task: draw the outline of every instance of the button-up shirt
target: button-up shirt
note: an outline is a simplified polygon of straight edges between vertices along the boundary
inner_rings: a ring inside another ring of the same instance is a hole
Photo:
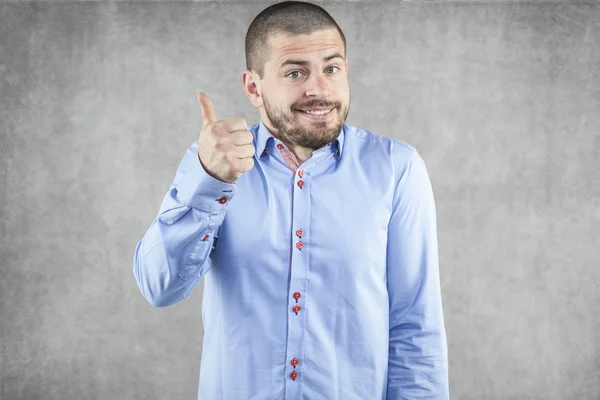
[[[202,317],[204,331],[198,393],[198,400],[342,399],[347,400],[403,399],[449,399],[446,335],[441,296],[434,196],[424,161],[415,148],[403,141],[344,124],[337,139],[312,153],[301,165],[285,144],[273,136],[260,120],[259,124],[246,127],[254,134],[254,166],[231,185],[209,176],[199,161],[197,140],[187,149],[155,219],[135,248],[133,273],[144,298],[159,308],[182,301],[204,278]]]

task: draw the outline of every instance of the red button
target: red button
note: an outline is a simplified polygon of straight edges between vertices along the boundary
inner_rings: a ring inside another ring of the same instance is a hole
[[[227,198],[225,197],[223,197],[219,199],[220,204],[223,204],[227,202]]]
[[[299,249],[301,249],[303,247],[303,243],[300,241],[296,243],[296,247]]]
[[[203,241],[206,241],[209,237],[208,233],[207,235],[204,236]]]
[[[295,380],[298,376],[298,373],[295,371],[293,371],[290,375],[291,378]]]
[[[296,300],[300,298],[301,296],[300,292],[295,292],[293,295],[293,296]]]
[[[298,237],[302,237],[303,235],[303,231],[302,229],[298,229],[296,232],[296,234]]]
[[[281,150],[282,149],[285,147],[281,144],[277,144],[277,148]]]
[[[299,170],[298,175],[301,177],[305,176],[304,175],[304,171],[303,170]]]
[[[268,149],[264,149],[263,154],[266,155],[268,154]]]
[[[295,305],[293,308],[293,311],[296,313],[300,311],[301,307],[299,305]]]
[[[293,358],[291,361],[291,363],[295,368],[298,364],[299,363],[297,358]]]
[[[304,184],[305,183],[301,180],[300,179],[297,183],[298,186],[302,188]]]

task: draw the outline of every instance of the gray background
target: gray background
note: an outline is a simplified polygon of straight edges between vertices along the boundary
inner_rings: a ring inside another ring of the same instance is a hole
[[[0,399],[196,399],[203,332],[201,321],[202,282],[185,300],[168,308],[153,308],[140,294],[132,272],[133,249],[153,220],[187,147],[198,137],[202,114],[195,93],[201,89],[212,98],[218,119],[241,114],[251,124],[258,123],[258,112],[246,97],[240,83],[244,62],[244,37],[250,21],[271,2],[16,2],[0,5]],[[600,269],[598,253],[600,233],[600,4],[595,2],[336,2],[320,2],[338,22],[347,37],[352,101],[347,123],[413,144],[425,159],[435,192],[438,217],[441,282],[449,350],[451,399],[600,399]]]

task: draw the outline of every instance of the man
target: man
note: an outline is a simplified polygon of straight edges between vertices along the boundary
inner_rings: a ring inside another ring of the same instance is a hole
[[[197,140],[187,151],[152,225],[135,248],[133,272],[143,295],[153,306],[164,307],[184,299],[204,277],[205,283],[202,311],[204,333],[198,398],[203,400],[258,399],[448,399],[447,349],[439,277],[435,206],[432,188],[423,159],[410,144],[345,124],[350,104],[345,36],[331,16],[323,9],[310,3],[288,1],[267,7],[252,21],[246,36],[246,67],[241,78],[245,92],[260,114],[260,123],[250,127],[241,116],[217,121],[211,100],[203,93],[198,94],[204,124]]]

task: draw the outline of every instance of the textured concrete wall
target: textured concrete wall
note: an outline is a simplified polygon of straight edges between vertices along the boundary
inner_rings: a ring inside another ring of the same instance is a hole
[[[134,247],[154,218],[186,148],[196,139],[202,122],[196,92],[201,89],[211,97],[219,118],[241,115],[254,125],[259,115],[243,93],[244,36],[250,21],[271,2],[13,2],[0,7],[0,399],[195,399],[202,341],[201,309],[202,283],[184,301],[164,309],[153,308],[142,298],[131,271]],[[600,2],[347,2],[319,2],[335,17],[347,36],[352,103],[347,123],[410,142],[426,160],[436,195],[442,288],[448,338],[451,394],[453,399],[600,399],[600,381]]]

